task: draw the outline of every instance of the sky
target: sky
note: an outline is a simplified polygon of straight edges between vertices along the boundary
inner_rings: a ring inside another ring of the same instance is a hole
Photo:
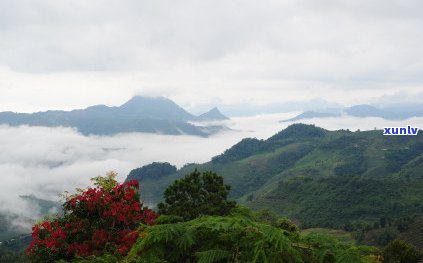
[[[162,96],[170,98],[188,110],[201,106],[254,104],[261,105],[319,98],[345,105],[366,103],[423,102],[423,35],[420,30],[423,26],[423,2],[418,0],[336,0],[257,0],[241,1],[205,0],[201,1],[141,0],[26,0],[12,1],[0,0],[0,111],[31,112],[52,109],[74,109],[96,104],[119,105],[135,95]]]

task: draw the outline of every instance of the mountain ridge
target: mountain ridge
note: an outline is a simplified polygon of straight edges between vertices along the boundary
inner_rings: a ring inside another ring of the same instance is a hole
[[[214,121],[225,120],[229,120],[229,118],[221,113],[221,111],[216,107],[213,108],[207,112],[204,113],[198,116],[198,119],[201,121]]]
[[[408,119],[414,117],[423,117],[423,104],[415,104],[409,105],[399,104],[380,106],[375,106],[368,104],[359,104],[348,107],[338,109],[312,110],[305,111],[300,114],[293,117],[289,119],[283,120],[280,122],[292,122],[301,120],[305,119],[320,118],[339,117],[343,115],[361,118],[368,117],[377,117],[382,118],[388,120],[403,120]]]
[[[0,112],[0,124],[6,124],[12,126],[27,125],[31,126],[64,127],[74,127],[81,133],[85,135],[110,135],[127,132],[136,132],[155,133],[171,135],[179,135],[186,134],[206,137],[219,131],[226,128],[222,126],[197,126],[188,122],[198,120],[198,117],[188,112],[171,100],[163,97],[148,97],[136,96],[119,106],[94,105],[83,109],[77,109],[69,111],[52,110],[32,113],[28,113]]]

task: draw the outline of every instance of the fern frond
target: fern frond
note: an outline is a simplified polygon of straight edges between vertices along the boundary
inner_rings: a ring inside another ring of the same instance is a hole
[[[185,250],[195,244],[196,240],[196,234],[193,228],[187,228],[184,232],[175,242],[179,249]]]
[[[166,243],[177,238],[178,237],[183,233],[184,229],[182,224],[176,223],[178,224],[169,224],[157,225],[155,226],[155,230],[148,233],[148,234],[144,239],[145,246],[146,245],[151,245],[155,243],[159,243],[164,242]]]
[[[263,239],[265,240],[277,249],[283,251],[285,251],[291,248],[291,242],[288,237],[284,235],[284,231],[280,230],[276,230],[272,227],[267,225],[261,225],[261,230],[263,234]]]
[[[359,254],[358,254],[356,249],[352,248],[345,250],[338,256],[337,262],[342,263],[362,263],[364,262]]]
[[[225,259],[227,262],[232,255],[233,254],[229,251],[218,249],[212,249],[210,250],[204,251],[195,253],[196,256],[198,260],[198,263],[212,263],[219,262]]]

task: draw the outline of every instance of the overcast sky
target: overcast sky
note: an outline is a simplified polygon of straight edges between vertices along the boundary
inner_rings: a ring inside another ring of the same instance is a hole
[[[8,110],[29,112],[50,109],[73,109],[95,104],[119,105],[135,94],[169,97],[188,109],[203,104],[262,104],[291,101],[309,100],[318,97],[347,105],[370,102],[423,101],[423,0],[336,0],[296,0],[291,1],[251,0],[153,1],[131,0],[18,0],[14,1],[0,0],[0,111]]]

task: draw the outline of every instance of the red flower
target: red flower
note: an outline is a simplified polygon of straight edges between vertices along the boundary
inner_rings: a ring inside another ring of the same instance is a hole
[[[100,253],[105,249],[108,243],[114,244],[117,248],[116,253],[124,255],[126,254],[138,238],[138,232],[135,230],[140,223],[152,224],[158,215],[151,210],[144,207],[137,199],[139,186],[137,181],[131,181],[124,184],[118,184],[112,190],[108,191],[101,187],[90,188],[77,196],[68,199],[63,206],[64,208],[64,216],[51,221],[45,221],[32,227],[32,234],[33,240],[27,250],[27,254],[44,253],[42,248],[50,250],[50,253],[56,255],[64,255],[63,258],[71,258],[75,256],[85,256]]]
[[[124,245],[120,245],[122,246],[119,246],[119,253],[123,255],[125,255],[127,253],[128,249],[128,247]]]

